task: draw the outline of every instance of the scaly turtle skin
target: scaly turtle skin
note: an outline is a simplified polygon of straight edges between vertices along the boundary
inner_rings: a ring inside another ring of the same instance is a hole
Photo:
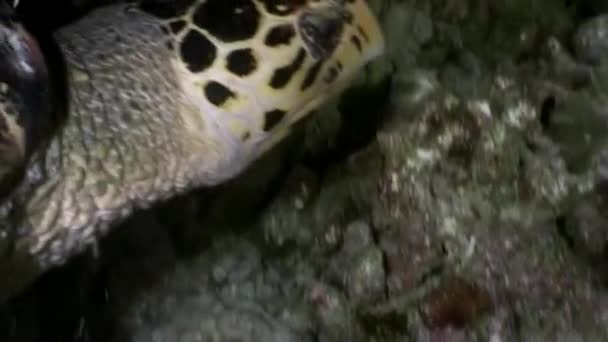
[[[364,0],[178,0],[165,2],[113,5],[99,9],[55,33],[56,51],[40,50],[35,40],[0,9],[0,180],[15,179],[12,175],[21,175],[19,182],[11,182],[0,207],[0,300],[14,294],[48,269],[64,263],[68,258],[90,246],[134,210],[197,187],[217,185],[237,175],[253,161],[287,135],[292,125],[347,86],[350,79],[367,63],[384,52],[384,41],[377,22]],[[62,58],[62,72],[46,69],[48,55]]]

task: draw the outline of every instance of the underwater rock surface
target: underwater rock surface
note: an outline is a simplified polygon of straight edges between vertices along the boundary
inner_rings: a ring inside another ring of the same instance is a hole
[[[301,131],[235,181],[215,189],[201,190],[134,216],[99,246],[101,257],[82,256],[66,267],[46,274],[31,290],[0,311],[0,341],[506,341],[608,341],[608,16],[598,4],[595,15],[583,15],[559,1],[541,0],[450,1],[370,0],[381,18],[387,35],[387,54],[371,66],[348,92],[304,124]]]

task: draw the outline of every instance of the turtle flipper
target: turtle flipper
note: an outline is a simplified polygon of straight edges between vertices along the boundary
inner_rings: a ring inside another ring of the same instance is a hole
[[[0,196],[10,181],[24,169],[28,159],[40,141],[49,123],[50,107],[49,78],[45,61],[36,41],[23,28],[15,19],[12,14],[12,8],[0,1]]]

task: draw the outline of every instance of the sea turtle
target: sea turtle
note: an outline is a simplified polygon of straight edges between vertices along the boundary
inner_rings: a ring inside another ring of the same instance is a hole
[[[289,133],[292,125],[348,86],[349,80],[369,62],[383,53],[384,41],[378,22],[365,0],[148,0],[139,2],[106,5],[53,32],[53,43],[34,38],[13,15],[6,4],[0,11],[0,182],[2,186],[0,209],[0,300],[17,293],[41,274],[88,248],[120,221],[134,211],[193,188],[216,185],[234,177]]]

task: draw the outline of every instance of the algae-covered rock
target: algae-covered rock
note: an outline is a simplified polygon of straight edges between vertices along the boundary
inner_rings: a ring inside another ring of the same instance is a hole
[[[100,246],[101,257],[80,259],[40,280],[33,289],[0,313],[2,341],[38,341],[40,335],[63,341],[596,341],[608,340],[608,117],[608,78],[603,16],[585,16],[559,1],[506,0],[496,1],[371,1],[386,30],[388,52],[364,73],[345,94],[302,125],[302,130],[238,179],[217,189],[202,190],[135,216]]]

